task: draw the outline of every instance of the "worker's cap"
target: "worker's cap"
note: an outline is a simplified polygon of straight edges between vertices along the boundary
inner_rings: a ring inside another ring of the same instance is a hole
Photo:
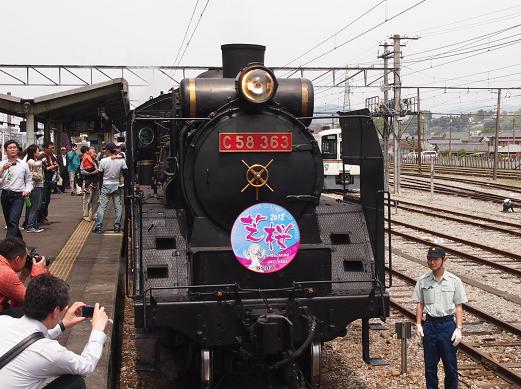
[[[444,258],[446,254],[445,250],[443,248],[439,247],[430,247],[427,254],[427,258]]]
[[[107,143],[105,146],[106,149],[112,152],[114,152],[117,148],[117,146],[113,143]]]
[[[506,204],[511,202],[512,201],[508,198],[507,198],[502,202],[506,203]]]

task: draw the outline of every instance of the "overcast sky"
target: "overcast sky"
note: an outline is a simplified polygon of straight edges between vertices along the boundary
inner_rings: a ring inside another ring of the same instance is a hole
[[[486,1],[424,0],[351,1],[343,0],[269,0],[257,1],[235,0],[172,0],[150,1],[125,0],[111,1],[32,0],[18,1],[2,1],[2,64],[95,64],[118,65],[173,65],[195,6],[195,13],[181,52],[185,50],[187,38],[192,37],[179,65],[221,65],[220,45],[226,43],[253,43],[266,45],[266,64],[271,66],[298,65],[314,66],[381,65],[382,61],[376,57],[383,50],[379,46],[394,33],[420,39],[404,42],[402,79],[403,85],[504,87],[521,86],[521,0]],[[422,108],[438,112],[467,112],[479,109],[494,109],[496,102],[495,91],[424,91],[422,95]],[[134,105],[172,86],[166,78],[153,74],[143,74],[151,82],[149,87],[131,87],[130,96]],[[343,106],[344,102],[344,88],[324,89],[319,86],[332,83],[328,75],[316,81],[316,109],[328,104]],[[352,79],[350,97],[352,108],[362,108],[366,97],[381,95],[379,80],[370,88],[359,88],[363,83],[363,77]],[[17,96],[30,97],[58,91],[54,88],[0,87],[1,94],[10,91]],[[521,90],[504,90],[502,104],[507,110],[521,107]],[[205,6],[205,11],[193,36],[193,30]],[[415,94],[416,90],[404,90],[403,97]],[[332,38],[304,55],[309,50],[334,34]],[[369,80],[379,77],[380,73],[370,72]],[[417,4],[421,3],[397,17],[393,16]],[[0,81],[5,81],[6,77],[0,74]]]

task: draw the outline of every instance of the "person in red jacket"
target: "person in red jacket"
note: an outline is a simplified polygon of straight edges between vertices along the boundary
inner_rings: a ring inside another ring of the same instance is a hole
[[[4,314],[16,317],[20,317],[24,314],[22,308],[25,297],[26,289],[24,282],[27,277],[33,278],[39,275],[49,273],[45,266],[46,261],[44,256],[32,260],[32,268],[27,267],[27,248],[25,243],[22,239],[15,237],[9,237],[0,242],[0,315]]]

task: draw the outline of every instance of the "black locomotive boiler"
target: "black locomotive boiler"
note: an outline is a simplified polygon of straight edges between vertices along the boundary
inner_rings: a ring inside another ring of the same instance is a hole
[[[313,85],[308,79],[279,79],[263,64],[265,46],[233,44],[222,46],[223,69],[212,69],[194,78],[183,79],[178,89],[150,100],[134,110],[132,114],[128,159],[132,172],[127,195],[128,230],[126,234],[137,330],[149,344],[181,350],[188,370],[198,367],[201,387],[212,387],[215,377],[248,367],[274,380],[284,380],[289,387],[319,387],[321,344],[347,334],[347,324],[361,318],[363,326],[364,358],[369,363],[369,318],[386,318],[390,310],[384,279],[384,204],[382,155],[373,123],[366,110],[340,114],[344,142],[343,159],[361,165],[361,196],[359,201],[338,201],[321,197],[323,166],[319,148],[308,128],[313,116]],[[259,204],[282,207],[294,221],[300,233],[298,251],[280,268],[247,267],[238,260],[230,235],[242,211]]]

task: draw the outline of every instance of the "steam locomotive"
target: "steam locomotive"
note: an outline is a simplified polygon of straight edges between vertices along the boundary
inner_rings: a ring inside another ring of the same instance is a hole
[[[361,166],[361,198],[356,201],[339,201],[321,197],[323,185],[323,164],[318,144],[307,127],[313,118],[313,84],[308,80],[299,78],[279,79],[264,63],[265,46],[238,44],[222,45],[222,68],[209,70],[194,78],[183,79],[178,88],[147,101],[132,112],[128,156],[131,180],[127,186],[126,201],[128,221],[126,234],[128,266],[127,288],[134,300],[135,324],[143,344],[138,350],[153,349],[151,364],[157,366],[158,350],[166,346],[181,351],[187,372],[197,370],[201,388],[211,388],[216,378],[248,366],[271,380],[281,380],[290,388],[319,387],[322,343],[347,334],[347,324],[362,318],[363,359],[369,363],[369,318],[386,318],[389,313],[389,298],[385,289],[383,160],[375,129],[368,112],[364,110],[339,114],[344,138],[342,160]]]

